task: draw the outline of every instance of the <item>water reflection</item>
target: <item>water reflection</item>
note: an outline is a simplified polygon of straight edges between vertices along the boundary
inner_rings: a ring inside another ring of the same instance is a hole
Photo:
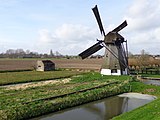
[[[129,97],[123,96],[114,96],[116,97],[112,97],[101,100],[83,105],[62,111],[51,114],[34,119],[35,120],[39,120],[37,119],[44,120],[83,120],[107,120],[112,118],[116,116],[125,112],[130,111],[138,107],[148,103],[149,102],[155,99],[156,98],[150,99],[144,99],[140,97],[140,98]]]
[[[147,84],[160,86],[160,80],[142,80],[143,83]]]
[[[106,120],[111,118],[122,113],[123,111],[122,112],[122,107],[124,103],[122,102],[124,102],[124,98],[116,96],[117,97],[112,97],[105,99],[104,99],[100,101],[85,105],[83,109],[88,110],[86,111],[90,113],[88,114],[93,114],[97,116],[97,118],[100,118],[98,119],[94,119],[97,120]]]

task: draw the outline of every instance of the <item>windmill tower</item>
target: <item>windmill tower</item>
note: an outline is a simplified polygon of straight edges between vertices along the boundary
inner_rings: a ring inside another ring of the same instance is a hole
[[[117,27],[111,31],[107,34],[105,34],[99,13],[97,5],[92,9],[97,21],[101,33],[104,37],[104,40],[97,40],[98,42],[86,50],[79,54],[79,56],[83,59],[84,59],[96,52],[104,47],[106,50],[105,49],[104,61],[101,68],[101,74],[106,75],[124,75],[129,74],[128,64],[127,47],[127,41],[125,41],[124,37],[119,34],[118,32],[122,30],[123,28],[127,26],[127,22],[125,21]],[[126,43],[126,46],[124,46],[124,43]]]

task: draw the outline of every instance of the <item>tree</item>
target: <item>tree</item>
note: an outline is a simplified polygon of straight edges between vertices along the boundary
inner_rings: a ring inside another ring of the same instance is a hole
[[[26,50],[26,54],[30,54],[30,50]]]
[[[149,60],[150,58],[149,53],[145,52],[145,50],[142,50],[140,56],[138,57],[138,61],[137,61],[139,66],[141,67],[139,68],[143,68],[149,65]]]
[[[15,50],[13,49],[10,49],[6,50],[6,52],[7,55],[14,54],[15,54]]]

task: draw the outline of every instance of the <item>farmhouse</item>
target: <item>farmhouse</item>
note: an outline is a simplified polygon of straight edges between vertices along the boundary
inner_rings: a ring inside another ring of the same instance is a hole
[[[50,60],[39,60],[37,61],[36,70],[39,71],[48,71],[55,70],[55,63],[54,63]]]

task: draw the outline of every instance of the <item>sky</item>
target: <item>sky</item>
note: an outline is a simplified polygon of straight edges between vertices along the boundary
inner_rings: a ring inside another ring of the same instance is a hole
[[[160,0],[94,0],[0,0],[0,53],[4,52],[9,49],[21,49],[28,50],[40,53],[49,53],[52,48],[53,53],[57,51],[64,55],[77,55],[83,51],[97,42],[96,39],[103,39],[103,37],[100,33],[99,28],[94,15],[91,8],[97,5],[99,10],[103,25],[106,33],[113,29],[125,20],[127,20],[128,26],[119,32],[128,42],[129,51],[134,54],[139,54],[142,49],[151,54],[160,54]],[[103,54],[104,49],[96,53],[97,54]]]

